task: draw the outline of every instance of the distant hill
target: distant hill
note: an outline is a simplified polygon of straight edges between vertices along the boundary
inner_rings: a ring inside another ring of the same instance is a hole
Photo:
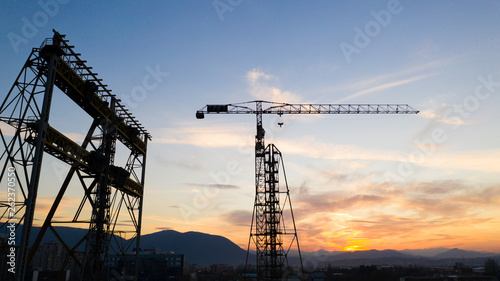
[[[65,242],[71,247],[78,243],[88,232],[88,229],[75,228],[69,227],[63,227],[59,226],[54,228],[58,235],[62,237]],[[56,235],[48,228],[40,244],[42,244],[54,241],[58,241]],[[41,229],[40,227],[33,226],[31,230],[30,245],[34,245],[33,244]],[[20,244],[22,230],[23,226],[21,225],[16,231],[17,235],[16,236],[16,244]],[[0,236],[5,237],[5,233],[0,233]],[[79,248],[83,248],[83,246]]]
[[[349,266],[372,265],[398,265],[421,264],[424,258],[410,256],[394,250],[370,250],[366,251],[342,252],[343,253],[334,252],[329,256],[321,255],[323,256],[315,257],[314,255],[303,258],[304,264],[305,267],[316,266]]]
[[[246,250],[244,250],[225,237],[195,232],[190,232],[182,233],[171,230],[165,230],[163,231],[141,236],[141,249],[154,248],[158,248],[164,250],[170,250],[176,253],[184,254],[186,259],[192,264],[208,265],[213,264],[223,264],[236,265],[245,264],[246,256]],[[255,259],[254,255],[251,261]]]
[[[179,254],[184,254],[187,261],[192,264],[208,265],[213,264],[223,264],[236,265],[245,264],[246,258],[246,250],[244,250],[225,237],[196,232],[190,232],[182,233],[171,230],[167,230],[141,236],[141,249],[154,249],[169,250]],[[74,245],[87,234],[88,229],[84,229],[67,227],[54,227],[57,232],[70,247]],[[58,240],[51,230],[47,230],[45,235],[40,244],[42,244]],[[40,227],[33,227],[30,241],[32,245],[40,230]],[[22,226],[19,226],[16,244],[19,244],[22,230]],[[250,264],[255,260],[255,255],[249,255]],[[112,240],[112,243],[122,240],[118,236],[116,240]],[[79,250],[84,250],[84,244],[82,244]]]
[[[305,266],[326,266],[330,264],[334,266],[385,265],[406,265],[410,264],[429,265],[441,265],[452,266],[458,259],[466,264],[481,266],[486,258],[491,257],[500,262],[500,255],[493,253],[460,250],[462,249],[430,248],[432,249],[419,249],[398,251],[392,250],[375,250],[350,252],[328,251],[321,250],[313,252],[302,252],[302,259]],[[183,233],[172,230],[167,230],[141,236],[141,249],[150,249],[170,250],[178,254],[184,254],[187,261],[191,264],[198,264],[202,265],[219,264],[240,265],[246,262],[246,251],[235,244],[225,237],[197,232],[189,232]],[[66,227],[54,227],[59,235],[71,246],[75,245],[89,230]],[[289,256],[289,264],[298,264],[299,260],[297,251],[290,251]],[[41,244],[57,240],[54,234],[48,230]],[[39,232],[40,227],[33,227],[31,244]],[[255,264],[255,253],[250,253],[249,262]],[[117,238],[118,241],[112,243],[121,243],[121,238]],[[81,245],[82,250],[85,245]]]
[[[448,252],[451,250],[445,249],[448,255],[441,255],[441,257],[428,257],[409,255],[393,250],[372,250],[366,251],[344,252],[340,254],[337,252],[330,252],[322,251],[323,255],[306,253],[301,256],[305,267],[312,266],[349,266],[372,265],[399,265],[404,266],[417,264],[424,266],[452,266],[456,263],[458,259],[465,264],[473,266],[482,266],[488,256],[500,262],[500,257],[498,254],[467,251],[462,250]],[[294,255],[291,260],[293,264],[297,263],[298,259]]]
[[[490,257],[493,256],[497,255],[499,254],[483,252],[471,251],[462,250],[457,248],[454,248],[439,254],[435,255],[434,258],[443,259],[452,259],[473,258]]]
[[[337,255],[334,256],[330,259],[335,260],[360,259],[370,259],[391,258],[407,258],[411,257],[407,255],[394,250],[381,250],[383,251],[375,250],[368,250],[366,251],[361,251],[347,252]]]
[[[439,247],[440,248],[436,248],[416,249],[407,249],[399,251],[400,252],[409,255],[416,256],[429,257],[433,257],[441,253],[443,253],[451,249],[447,248]]]
[[[317,250],[319,251],[309,252],[301,251],[302,258],[303,257],[311,257],[315,258],[315,257],[320,259],[322,258],[329,257],[337,255],[344,253],[345,252],[339,251],[335,251]],[[289,256],[298,256],[298,251],[296,250],[291,250],[290,249]]]

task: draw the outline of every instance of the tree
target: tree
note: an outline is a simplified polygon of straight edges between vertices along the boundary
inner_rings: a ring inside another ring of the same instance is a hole
[[[459,262],[456,262],[454,266],[454,269],[458,274],[469,275],[473,272],[471,267],[468,266],[463,263]]]
[[[490,275],[495,276],[499,274],[500,270],[500,268],[498,264],[494,259],[490,258],[488,258],[484,263],[485,273],[486,275]]]

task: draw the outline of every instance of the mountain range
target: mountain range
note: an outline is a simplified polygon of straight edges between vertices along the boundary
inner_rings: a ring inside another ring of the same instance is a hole
[[[428,265],[452,265],[457,261],[465,264],[478,265],[483,264],[486,258],[491,257],[500,261],[500,254],[487,252],[469,251],[455,248],[451,249],[445,248],[431,248],[429,249],[408,249],[400,251],[392,250],[374,250],[349,252],[320,250],[313,252],[301,252],[302,259],[305,266],[349,266],[378,264],[383,265],[407,265],[411,264]],[[183,233],[172,230],[165,230],[158,232],[141,236],[141,249],[159,249],[165,251],[172,251],[177,254],[184,254],[187,261],[191,264],[207,265],[214,264],[223,264],[236,265],[245,264],[247,256],[246,251],[225,237],[197,232],[187,232]],[[70,245],[75,244],[88,230],[82,229],[64,227],[56,227],[57,232]],[[292,264],[299,264],[298,251],[290,251],[288,261]],[[45,243],[57,240],[52,232],[48,231],[41,243]],[[33,227],[31,241],[35,241],[33,237],[39,233],[39,227]],[[255,263],[255,253],[250,253],[248,257],[249,263]]]
[[[246,256],[246,249],[245,251],[225,237],[195,232],[190,232],[182,233],[171,230],[166,230],[141,236],[141,249],[154,249],[169,250],[175,253],[184,254],[186,259],[193,264],[209,265],[212,264],[227,264],[234,265],[245,264]]]

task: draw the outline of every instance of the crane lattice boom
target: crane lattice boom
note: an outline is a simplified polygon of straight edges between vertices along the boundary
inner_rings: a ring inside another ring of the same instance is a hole
[[[418,113],[419,111],[406,104],[298,104],[280,103],[264,101],[252,101],[250,102],[231,104],[208,105],[197,111],[196,115],[198,119],[203,119],[205,114],[223,113],[232,114],[275,114],[279,115],[286,114],[405,114]],[[270,105],[267,108],[259,109],[257,105],[255,109],[248,106],[246,106],[251,103],[260,104],[261,106],[265,104]]]

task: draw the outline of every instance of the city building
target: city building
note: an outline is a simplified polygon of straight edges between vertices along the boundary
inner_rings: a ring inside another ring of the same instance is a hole
[[[184,255],[180,254],[175,254],[171,252],[148,251],[146,250],[139,255],[140,268],[139,279],[144,281],[157,280],[182,280],[184,273]],[[118,279],[133,275],[136,267],[135,260],[135,254],[131,254],[123,256],[111,255],[109,261],[110,275]]]

